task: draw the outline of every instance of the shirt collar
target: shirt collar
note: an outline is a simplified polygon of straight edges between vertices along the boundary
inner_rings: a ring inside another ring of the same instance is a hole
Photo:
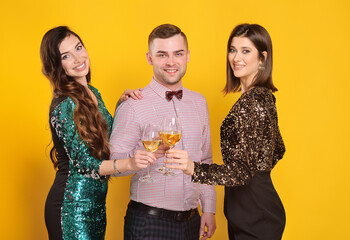
[[[153,76],[152,79],[149,85],[151,89],[161,97],[165,99],[166,99],[165,91],[174,91],[164,86],[155,80]],[[183,90],[184,89],[182,83],[182,81],[180,85],[175,91],[179,90]]]

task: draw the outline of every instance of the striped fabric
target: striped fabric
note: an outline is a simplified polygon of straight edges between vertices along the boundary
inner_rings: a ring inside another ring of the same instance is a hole
[[[181,100],[174,98],[168,102],[165,97],[165,91],[170,90],[159,83],[153,78],[149,85],[144,88],[142,92],[143,96],[142,100],[136,100],[130,99],[126,101],[116,110],[112,132],[110,139],[111,149],[111,159],[120,159],[132,157],[137,149],[144,149],[141,140],[143,126],[148,123],[155,124],[159,124],[163,117],[167,116],[169,117],[176,116],[180,118],[182,123],[182,137],[179,143],[174,147],[188,151],[190,157],[193,161],[207,163],[212,163],[212,155],[209,116],[207,104],[205,99],[201,94],[188,90],[181,85],[178,89],[183,89],[183,97]],[[176,176],[166,176],[154,171],[162,165],[164,158],[159,158],[151,167],[150,175],[156,179],[157,183],[143,183],[138,181],[139,177],[146,175],[147,169],[140,170],[136,172],[127,172],[115,176],[122,176],[134,174],[131,180],[130,195],[131,200],[143,203],[147,205],[170,210],[181,211],[189,210],[197,207],[199,202],[203,212],[216,213],[216,194],[214,186],[196,184],[191,182],[191,176],[185,175],[179,170],[175,170]]]

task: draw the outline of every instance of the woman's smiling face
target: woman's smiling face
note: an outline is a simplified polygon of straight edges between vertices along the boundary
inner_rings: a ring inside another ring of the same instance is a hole
[[[59,50],[61,54],[62,67],[67,75],[73,78],[77,81],[86,81],[86,76],[89,71],[89,57],[87,52],[83,45],[77,37],[73,35],[69,35],[62,41],[59,47]]]

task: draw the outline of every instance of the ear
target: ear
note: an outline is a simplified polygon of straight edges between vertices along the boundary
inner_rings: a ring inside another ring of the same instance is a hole
[[[190,60],[190,50],[188,50],[187,57],[187,64]]]
[[[151,55],[148,51],[146,54],[147,61],[149,65],[153,65],[153,63]]]
[[[263,51],[262,54],[264,57],[263,61],[261,63],[262,65],[264,61],[265,62],[267,59],[267,52],[265,51]]]

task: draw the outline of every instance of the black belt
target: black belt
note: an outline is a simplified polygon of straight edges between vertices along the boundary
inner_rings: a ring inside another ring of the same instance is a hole
[[[197,209],[193,209],[186,211],[175,211],[163,209],[155,207],[152,207],[139,202],[136,202],[131,200],[128,206],[131,208],[144,212],[150,215],[157,216],[161,218],[174,220],[175,221],[186,221],[190,219],[194,216],[197,211]]]

